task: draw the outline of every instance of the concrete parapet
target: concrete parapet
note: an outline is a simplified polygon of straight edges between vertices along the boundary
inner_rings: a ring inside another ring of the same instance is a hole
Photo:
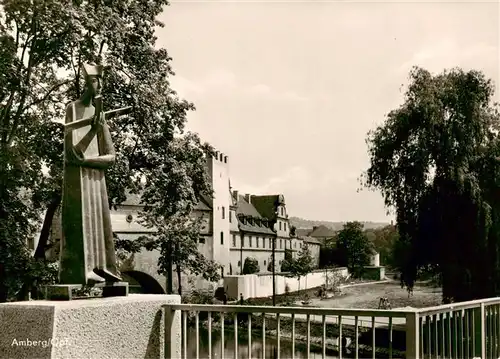
[[[0,321],[2,328],[0,338],[0,358],[32,359],[87,358],[112,359],[119,358],[160,358],[174,356],[176,351],[180,349],[180,319],[164,312],[162,305],[180,303],[180,297],[176,295],[131,294],[126,297],[115,297],[88,299],[69,301],[26,301],[0,304]],[[166,332],[169,338],[164,338]]]

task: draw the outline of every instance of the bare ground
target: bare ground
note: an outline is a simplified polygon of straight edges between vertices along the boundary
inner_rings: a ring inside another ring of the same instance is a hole
[[[312,297],[310,305],[318,307],[343,308],[355,308],[378,309],[380,298],[387,297],[392,308],[399,308],[408,306],[418,308],[433,306],[442,304],[441,290],[442,289],[421,283],[414,286],[413,295],[409,296],[407,290],[401,287],[399,282],[395,282],[376,283],[343,288],[341,295],[333,298],[322,300]]]

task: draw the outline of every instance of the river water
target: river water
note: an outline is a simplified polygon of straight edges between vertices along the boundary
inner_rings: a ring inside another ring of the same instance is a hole
[[[226,333],[224,340],[224,358],[235,358],[234,347],[235,349],[234,336],[232,333]],[[208,333],[204,328],[200,328],[199,350],[200,358],[208,358]],[[277,343],[275,338],[266,337],[265,359],[272,359],[277,358]],[[187,353],[187,358],[196,358],[196,334],[193,329],[188,330]],[[259,359],[264,358],[263,353],[263,343],[261,338],[252,338],[251,349],[251,358]],[[221,358],[221,338],[220,333],[212,332],[212,358]],[[280,341],[280,358],[292,358],[292,346],[290,341],[283,338]],[[248,353],[248,343],[247,339],[238,339],[238,355],[236,359],[245,359],[249,358]],[[303,359],[307,358],[307,348],[301,343],[296,342],[295,354],[295,358],[299,359]],[[311,350],[309,357],[311,359],[317,359],[322,358],[321,350],[315,351]],[[326,354],[325,359],[336,359],[339,357]],[[344,353],[344,357],[349,355]]]

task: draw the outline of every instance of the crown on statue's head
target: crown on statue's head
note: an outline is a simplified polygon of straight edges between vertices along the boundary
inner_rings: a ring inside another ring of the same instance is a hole
[[[102,77],[103,75],[104,66],[103,65],[87,64],[83,64],[83,69],[86,77],[87,76],[97,76]]]

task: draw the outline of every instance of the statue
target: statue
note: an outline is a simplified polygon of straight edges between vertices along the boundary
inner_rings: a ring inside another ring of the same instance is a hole
[[[64,174],[62,216],[62,230],[63,234],[61,244],[59,279],[61,284],[90,286],[99,283],[116,283],[122,280],[117,269],[113,235],[111,225],[104,170],[115,163],[115,151],[106,120],[111,117],[128,113],[132,107],[104,112],[101,94],[103,69],[103,65],[83,65],[86,89],[81,98],[70,103],[66,109],[64,144]]]

